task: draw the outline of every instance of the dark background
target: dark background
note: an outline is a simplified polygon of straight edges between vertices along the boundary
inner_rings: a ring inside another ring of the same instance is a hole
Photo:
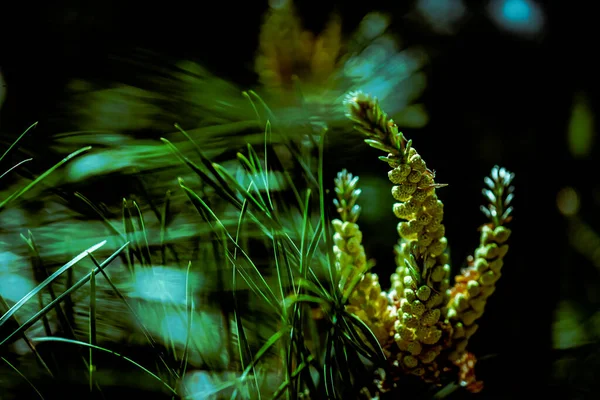
[[[541,2],[546,18],[543,34],[530,40],[505,32],[491,22],[485,12],[486,1],[465,1],[469,14],[454,35],[440,36],[408,16],[415,3],[399,1],[338,2],[309,0],[298,5],[307,28],[319,29],[333,9],[339,10],[349,31],[371,10],[387,11],[393,15],[393,27],[407,44],[422,44],[432,55],[427,67],[428,85],[422,99],[428,110],[431,122],[422,130],[405,130],[430,167],[438,171],[438,181],[450,184],[440,195],[445,203],[445,218],[455,269],[477,244],[476,227],[485,221],[478,210],[483,198],[479,195],[484,177],[495,163],[515,172],[516,197],[511,246],[501,282],[482,319],[480,329],[471,342],[474,353],[497,355],[478,364],[480,377],[486,382],[485,398],[501,398],[520,390],[563,391],[568,398],[585,398],[593,393],[566,394],[566,386],[552,380],[552,365],[558,356],[551,345],[553,311],[560,297],[560,276],[570,276],[577,285],[582,269],[591,267],[586,259],[575,255],[569,246],[565,222],[556,207],[556,193],[565,185],[575,186],[582,194],[582,206],[590,223],[597,226],[599,205],[593,194],[598,188],[597,146],[587,159],[576,160],[568,153],[566,134],[574,93],[585,90],[594,113],[598,103],[598,88],[595,77],[598,70],[596,17],[588,2]],[[60,131],[60,125],[52,116],[69,80],[76,76],[103,81],[120,80],[119,71],[106,68],[109,54],[125,54],[135,47],[148,48],[170,57],[196,60],[243,86],[254,83],[253,60],[261,17],[267,6],[266,2],[89,2],[65,1],[39,4],[24,2],[3,7],[0,29],[0,67],[10,90],[0,115],[0,132],[4,138],[13,138],[32,122],[41,121],[40,129],[47,132]],[[384,170],[367,158],[364,165],[353,162],[353,172],[360,174]],[[367,251],[385,263],[389,248],[367,245]],[[365,237],[376,232],[383,234],[381,221],[365,221]],[[592,270],[590,278],[598,280],[598,270]],[[393,223],[386,233],[395,235]],[[37,149],[36,143],[30,140],[27,145]],[[579,292],[578,285],[569,291]]]

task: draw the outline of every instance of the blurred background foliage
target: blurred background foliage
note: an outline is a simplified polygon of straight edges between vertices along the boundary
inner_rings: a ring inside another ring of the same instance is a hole
[[[158,137],[165,137],[185,149],[185,141],[173,126],[176,121],[197,139],[211,160],[227,163],[246,142],[261,143],[264,133],[242,91],[254,89],[273,110],[280,131],[293,133],[298,142],[325,124],[330,128],[325,165],[326,183],[344,166],[361,178],[363,205],[361,221],[367,255],[376,259],[383,287],[392,271],[395,224],[389,222],[392,203],[384,167],[351,131],[338,108],[343,93],[356,87],[376,95],[437,174],[437,181],[450,184],[438,193],[446,206],[446,222],[454,268],[458,270],[477,243],[475,228],[484,222],[479,210],[481,181],[493,164],[505,166],[515,173],[516,195],[512,242],[505,273],[470,346],[479,356],[478,375],[487,385],[480,398],[506,398],[526,387],[571,398],[592,398],[598,387],[600,319],[600,192],[596,116],[598,105],[597,60],[591,47],[597,24],[587,2],[538,2],[531,0],[441,0],[345,2],[308,0],[296,3],[302,29],[273,19],[265,29],[269,8],[268,2],[94,2],[64,1],[33,6],[16,2],[2,6],[0,62],[0,130],[2,147],[7,147],[35,120],[41,123],[2,164],[2,172],[24,158],[35,159],[2,181],[1,193],[8,193],[25,178],[36,176],[70,152],[91,144],[97,150],[77,159],[47,183],[48,193],[28,196],[24,205],[2,212],[1,240],[6,249],[0,259],[0,294],[7,299],[18,298],[13,249],[24,244],[17,235],[32,229],[48,258],[63,257],[80,231],[93,232],[70,255],[102,239],[101,221],[82,202],[74,201],[73,190],[81,192],[115,218],[122,209],[122,198],[161,199],[183,171]],[[173,239],[193,240],[200,228],[182,213]],[[292,61],[288,70],[270,71],[269,56],[285,50]],[[188,206],[182,194],[174,194],[172,206],[180,210]],[[147,284],[131,295],[149,303]],[[156,218],[148,226],[159,229]],[[271,2],[275,9],[286,2]]]

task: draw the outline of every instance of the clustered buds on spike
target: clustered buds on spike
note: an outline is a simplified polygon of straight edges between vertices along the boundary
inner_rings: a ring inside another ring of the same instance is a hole
[[[397,366],[428,381],[438,380],[441,370],[435,360],[444,348],[442,335],[449,330],[442,314],[442,308],[445,304],[449,273],[448,257],[445,253],[447,242],[443,220],[443,205],[434,191],[442,185],[435,184],[433,172],[428,169],[424,160],[398,130],[396,125],[379,107],[376,101],[360,93],[351,93],[346,101],[349,117],[358,124],[357,129],[370,138],[365,141],[373,147],[389,153],[384,159],[392,169],[387,174],[393,184],[392,195],[397,202],[393,207],[394,214],[401,220],[397,227],[401,240],[396,250],[398,268],[391,278],[392,286],[391,299],[398,307],[398,319],[395,323],[395,339],[398,349],[395,362]]]
[[[397,228],[400,240],[395,248],[397,269],[392,275],[388,301],[395,311],[386,314],[386,318],[396,315],[393,327],[395,345],[387,348],[391,369],[385,373],[394,381],[399,371],[419,376],[427,382],[438,382],[442,372],[449,371],[452,364],[458,369],[459,382],[473,393],[482,389],[482,383],[476,380],[474,372],[475,356],[466,351],[468,340],[479,327],[475,322],[483,313],[487,299],[495,290],[495,282],[500,278],[504,257],[508,249],[506,242],[512,232],[503,225],[510,220],[512,194],[513,188],[510,184],[514,175],[503,168],[495,167],[485,182],[489,188],[482,191],[490,203],[481,209],[491,222],[481,228],[480,244],[470,265],[457,277],[454,287],[449,288],[449,258],[446,252],[447,242],[443,220],[444,207],[434,191],[443,186],[434,182],[435,176],[412,145],[412,141],[406,140],[393,121],[380,109],[377,100],[361,92],[352,92],[346,97],[347,117],[356,123],[355,128],[367,137],[366,143],[389,154],[379,157],[391,167],[388,176],[393,185],[392,195],[396,201],[392,210],[401,221]],[[373,318],[376,314],[367,298],[379,301],[377,309],[384,310],[387,304],[381,299],[382,292],[375,276],[367,274],[356,287],[356,297],[350,301],[353,312],[365,321]],[[388,328],[378,326],[374,331],[377,337],[384,336]],[[378,386],[382,390],[391,385],[387,376]],[[338,200],[336,205],[341,214],[343,208]],[[355,190],[355,179],[350,186]]]
[[[468,388],[480,391],[482,384],[475,380],[473,368],[466,366],[466,362],[473,362],[474,356],[469,356],[466,350],[470,337],[478,330],[478,324],[474,322],[483,315],[487,300],[496,289],[495,285],[502,274],[503,260],[509,248],[506,243],[512,231],[501,224],[508,222],[512,209],[509,205],[513,197],[512,193],[514,189],[510,184],[515,175],[496,165],[492,170],[491,177],[486,177],[485,182],[490,189],[484,189],[483,193],[489,202],[487,207],[481,207],[484,213],[491,221],[481,227],[480,244],[475,253],[475,257],[470,260],[470,264],[455,280],[455,284],[449,291],[449,299],[447,317],[454,327],[452,349],[447,358],[458,366],[459,372],[469,370],[468,378],[461,378],[461,383]]]
[[[342,292],[355,285],[348,299],[347,311],[351,312],[361,319],[372,331],[382,347],[388,346],[393,336],[394,321],[396,317],[396,309],[388,303],[387,294],[382,292],[377,275],[372,273],[365,273],[368,267],[362,240],[362,233],[356,223],[360,210],[360,206],[356,202],[361,192],[357,187],[358,179],[344,169],[337,176],[335,180],[335,188],[336,198],[334,204],[341,219],[334,219],[332,223],[335,231],[334,238],[334,252],[336,259],[336,267],[341,275],[340,284]]]

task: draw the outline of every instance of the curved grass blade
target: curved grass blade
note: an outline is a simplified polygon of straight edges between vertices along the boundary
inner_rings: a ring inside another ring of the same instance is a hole
[[[173,394],[177,395],[177,391],[152,372],[140,364],[129,358],[109,349],[99,346],[89,344],[81,341],[57,337],[40,337],[32,339],[37,342],[58,342],[67,343],[90,348],[108,353],[120,358],[132,364],[146,373],[150,376],[158,381],[169,390]]]
[[[105,240],[89,248],[75,257],[56,271],[45,280],[14,304],[0,319],[0,327],[4,325],[9,318],[17,311],[29,300],[41,291],[54,280],[64,272],[80,261],[88,255],[88,253],[92,253],[103,246],[107,242]]]
[[[386,357],[384,352],[379,342],[369,327],[361,320],[356,315],[349,313],[344,313],[344,317],[350,322],[356,326],[366,338],[374,354],[380,362],[385,361]]]
[[[39,397],[43,400],[44,398],[42,394],[41,393],[29,379],[14,366],[7,360],[3,357],[0,357],[6,364],[18,374],[29,384]]]
[[[91,146],[87,146],[72,153],[43,173],[38,177],[23,188],[19,190],[11,195],[6,199],[0,203],[0,210],[4,207],[9,203],[17,199],[36,185],[48,176],[57,169],[70,160],[75,157],[91,149]]]
[[[47,371],[49,375],[50,375],[53,379],[54,375],[49,367],[44,360],[31,341],[27,335],[22,331],[21,337],[35,356],[37,361],[43,369]],[[0,294],[0,304],[8,310],[10,308],[4,299]],[[12,318],[15,323],[19,326],[21,325],[19,319],[13,315]]]
[[[26,129],[9,147],[3,154],[0,158],[0,163],[4,158],[17,144],[27,133],[38,125],[38,122],[35,122]]]
[[[0,174],[0,179],[1,179],[12,171],[17,168],[21,165],[25,163],[33,160],[33,158],[30,158],[23,160],[18,163],[10,168],[1,175]]]
[[[158,348],[158,346],[155,340],[135,311],[127,301],[124,296],[115,285],[107,274],[102,266],[95,258],[91,253],[90,258],[95,265],[106,280],[111,288],[115,294],[126,306],[145,336],[152,349],[156,351],[158,357],[162,363],[171,374],[173,374],[173,372],[166,361],[165,362],[164,356]]]
[[[232,192],[227,184],[218,184],[222,178],[215,177],[219,182],[215,182],[212,178],[193,162],[191,160],[181,153],[181,151],[168,140],[164,138],[160,138],[182,162],[186,164],[189,168],[199,176],[202,182],[207,184],[212,187],[220,197],[227,200],[237,208],[241,209],[241,202],[236,198],[235,193]],[[211,167],[214,171],[214,167],[211,163]]]
[[[67,289],[54,300],[49,303],[43,308],[16,329],[7,337],[0,342],[0,347],[6,343],[7,343],[16,335],[18,335],[26,330],[72,293],[77,290],[88,282],[92,273],[96,274],[108,265],[127,247],[129,243],[125,243],[99,266],[82,278],[72,286]],[[9,310],[0,320],[4,320],[1,325],[19,308],[25,303],[23,302],[15,309],[18,303]],[[11,309],[14,312],[10,313]],[[81,258],[85,257],[86,254]],[[106,242],[104,241],[102,245]]]

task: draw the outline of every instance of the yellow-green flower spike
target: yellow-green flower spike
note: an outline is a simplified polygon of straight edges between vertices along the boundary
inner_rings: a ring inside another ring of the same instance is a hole
[[[510,214],[512,210],[511,204],[514,188],[510,185],[515,175],[502,168],[495,166],[492,170],[490,177],[485,177],[485,183],[489,187],[482,192],[490,204],[481,208],[490,222],[481,227],[480,244],[476,250],[468,268],[464,269],[461,274],[457,276],[454,286],[449,290],[448,315],[449,320],[453,326],[453,347],[448,357],[461,370],[465,369],[464,361],[471,358],[467,354],[467,346],[469,338],[474,334],[478,327],[475,321],[483,315],[488,297],[495,291],[495,285],[500,277],[508,247],[506,243],[510,236],[511,232],[505,225],[510,219]]]
[[[346,99],[348,117],[357,124],[356,129],[368,137],[365,141],[372,147],[388,152],[388,156],[382,158],[392,168],[388,176],[393,185],[391,193],[397,202],[393,207],[394,214],[400,219],[397,230],[401,239],[396,249],[397,271],[391,276],[392,288],[389,296],[399,307],[395,338],[399,351],[397,358],[399,366],[411,373],[429,381],[435,381],[441,372],[435,360],[443,348],[441,344],[443,333],[448,331],[442,311],[449,282],[449,268],[445,254],[447,243],[443,223],[443,204],[437,197],[435,190],[442,185],[435,184],[433,172],[428,169],[425,162],[412,145],[412,141],[407,141],[394,123],[380,108],[376,100],[360,92],[353,92]]]
[[[358,316],[372,331],[384,349],[393,342],[394,322],[397,318],[395,307],[389,303],[387,294],[381,290],[377,274],[365,273],[367,269],[367,261],[362,241],[362,234],[356,222],[360,213],[360,206],[356,203],[361,192],[357,185],[359,179],[343,169],[334,180],[336,197],[333,202],[341,218],[331,221],[334,228],[334,252],[336,259],[336,267],[341,274],[340,289],[344,292],[356,279],[360,279],[349,296],[346,310]]]

